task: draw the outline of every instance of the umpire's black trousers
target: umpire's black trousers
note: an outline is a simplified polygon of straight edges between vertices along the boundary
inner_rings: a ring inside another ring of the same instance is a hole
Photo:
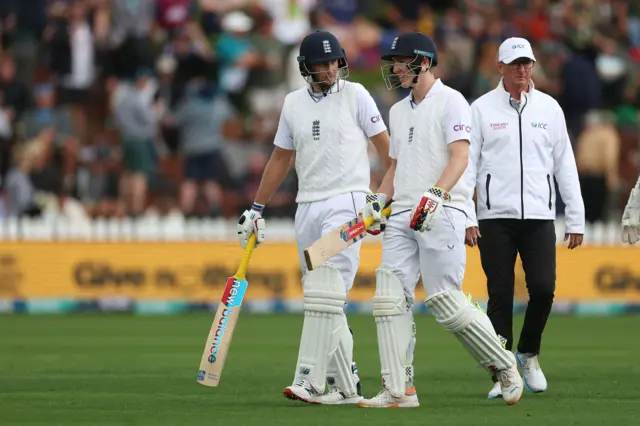
[[[513,344],[513,325],[514,284],[515,278],[514,271],[517,254],[520,254],[525,276],[529,299],[524,322],[517,348],[519,352],[539,354],[542,336],[553,303],[556,277],[556,261],[555,228],[552,220],[487,219],[478,221],[481,237],[478,241],[482,266],[486,276],[489,296],[487,313],[497,333],[507,340],[506,348],[511,351]]]

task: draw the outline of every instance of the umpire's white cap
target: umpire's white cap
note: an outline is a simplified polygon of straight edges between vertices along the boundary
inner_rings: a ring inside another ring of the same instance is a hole
[[[508,64],[519,58],[527,58],[536,61],[531,45],[528,40],[523,38],[513,37],[504,41],[499,48],[499,61],[503,63]]]

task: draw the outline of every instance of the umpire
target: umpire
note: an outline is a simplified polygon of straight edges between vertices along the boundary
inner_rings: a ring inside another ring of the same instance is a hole
[[[524,378],[525,387],[532,392],[545,392],[547,383],[538,361],[542,336],[553,302],[556,276],[555,197],[554,175],[565,205],[565,238],[570,250],[582,245],[585,224],[584,209],[576,165],[562,109],[552,97],[535,89],[531,76],[536,60],[529,42],[521,38],[509,38],[499,46],[498,66],[502,79],[496,88],[478,99],[472,105],[472,129],[468,175],[468,182],[477,188],[477,224],[473,218],[467,228],[466,243],[471,246],[478,245],[483,269],[487,278],[488,294],[488,314],[496,331],[508,350],[512,350],[513,340],[512,323],[514,291],[514,270],[517,254],[521,256],[529,297],[529,301],[516,353],[516,357]],[[500,386],[494,379],[494,387],[489,393],[489,398],[501,397]]]

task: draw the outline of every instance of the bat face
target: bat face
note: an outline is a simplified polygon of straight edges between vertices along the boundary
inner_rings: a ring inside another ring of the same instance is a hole
[[[209,363],[213,364],[217,361],[217,357],[221,346],[230,338],[225,339],[225,334],[229,329],[229,320],[232,315],[238,315],[248,285],[247,281],[240,280],[230,277],[227,282],[223,296],[221,301],[222,307],[221,315],[219,321],[214,325],[215,329],[210,349],[210,354],[208,358]]]
[[[248,287],[248,281],[230,277],[227,281],[220,305],[218,307],[210,332],[197,376],[198,383],[208,386],[217,386],[220,379],[220,374],[228,352],[228,350],[245,294]]]
[[[340,235],[341,239],[345,242],[349,242],[351,239],[354,243],[363,238],[366,232],[366,227],[364,222],[360,216],[351,221],[350,221],[343,225],[340,230]]]

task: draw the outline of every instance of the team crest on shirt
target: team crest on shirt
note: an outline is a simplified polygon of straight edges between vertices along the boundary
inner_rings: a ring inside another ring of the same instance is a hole
[[[312,126],[312,135],[314,140],[317,141],[320,139],[320,121],[316,119],[316,120],[313,121]]]
[[[411,144],[413,139],[414,131],[414,127],[413,126],[409,128],[408,144]]]

